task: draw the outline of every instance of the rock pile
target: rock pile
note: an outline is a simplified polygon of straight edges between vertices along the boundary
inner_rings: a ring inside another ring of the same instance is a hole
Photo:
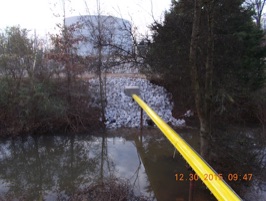
[[[107,96],[105,113],[106,117],[106,128],[133,127],[139,127],[140,123],[140,109],[137,103],[134,102],[132,98],[129,97],[124,94],[124,90],[125,86],[138,86],[140,89],[141,97],[164,121],[173,125],[174,126],[181,126],[185,124],[184,119],[178,120],[172,117],[173,104],[171,101],[171,96],[163,87],[150,83],[148,80],[139,78],[110,78],[112,77],[106,79],[106,98]],[[99,84],[98,79],[92,79],[89,81],[90,85],[90,93],[92,97],[91,105],[100,107],[99,88]],[[149,117],[144,113],[143,120],[143,124],[147,127],[149,121]]]

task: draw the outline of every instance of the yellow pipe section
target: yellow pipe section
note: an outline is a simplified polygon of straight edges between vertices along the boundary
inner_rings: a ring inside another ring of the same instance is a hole
[[[131,94],[133,98],[147,114],[175,147],[199,177],[205,184],[213,194],[219,201],[240,201],[241,199],[229,186],[223,179],[219,179],[219,176],[203,158],[181,137],[150,108],[140,97],[135,94]],[[210,174],[212,178],[217,178],[210,180],[205,177],[209,178]]]

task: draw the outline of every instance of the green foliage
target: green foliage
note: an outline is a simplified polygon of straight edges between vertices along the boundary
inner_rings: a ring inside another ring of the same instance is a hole
[[[29,38],[28,36],[28,32],[26,29],[22,29],[19,27],[8,27],[1,35],[0,39],[1,43],[1,54],[13,54],[21,56],[29,55],[33,53],[32,46],[32,42]]]
[[[243,8],[243,0],[219,0],[215,1],[214,14],[214,59],[213,82],[213,110],[218,114],[237,114],[234,112],[242,110],[243,102],[247,103],[250,99],[253,92],[263,87],[265,80],[265,63],[266,49],[264,45],[264,34],[256,25],[252,20],[252,11],[248,8]],[[174,93],[174,98],[178,97],[177,104],[187,107],[193,107],[190,76],[189,53],[193,14],[193,1],[188,1],[181,0],[172,2],[171,10],[165,14],[165,19],[162,24],[154,23],[151,27],[153,34],[153,41],[149,47],[149,50],[146,61],[151,65],[152,71],[161,75],[166,85],[173,86],[168,88]],[[205,22],[207,21],[207,7],[204,5],[201,13],[200,38],[198,50],[199,56],[197,65],[200,78],[200,84],[204,86],[205,67],[207,51],[207,41],[205,40],[208,33],[208,28]]]
[[[190,70],[188,65],[190,37],[192,28],[192,23],[193,1],[173,1],[170,11],[165,13],[165,19],[163,24],[156,23],[152,24],[151,29],[153,33],[153,41],[150,45],[146,60],[151,67],[154,73],[158,73],[161,77],[165,86],[171,91],[176,102],[175,106],[181,106],[178,111],[191,107],[193,98],[191,94],[190,77]]]
[[[62,120],[66,117],[68,108],[66,103],[64,99],[54,93],[58,90],[54,87],[49,87],[50,83],[43,83],[37,80],[34,84],[34,89],[32,89],[32,84],[27,81],[23,81],[20,83],[20,87],[15,89],[15,87],[18,83],[11,79],[1,79],[0,82],[0,109],[1,115],[0,115],[2,130],[1,134],[13,134],[13,132],[26,132],[33,131],[39,127],[44,127],[50,125],[55,127],[54,123],[59,123],[58,120]]]
[[[0,135],[15,135],[20,133],[37,132],[44,132],[58,130],[74,130],[85,129],[92,125],[91,121],[97,121],[98,116],[94,109],[88,107],[89,96],[88,91],[88,86],[81,81],[72,79],[70,83],[66,78],[54,78],[55,72],[62,67],[59,63],[48,61],[45,57],[46,52],[37,47],[37,39],[32,40],[27,36],[28,31],[17,27],[6,28],[6,31],[0,35],[0,127]]]
[[[262,86],[263,80],[263,69],[265,66],[263,59],[265,56],[265,47],[263,47],[263,33],[257,28],[252,20],[250,11],[241,7],[239,1],[235,1],[235,3],[225,1],[227,4],[220,5],[216,13],[216,18],[219,22],[216,26],[216,36],[215,47],[216,57],[215,68],[217,71],[216,75],[220,75],[215,77],[220,83],[226,86],[231,85],[229,88],[233,90],[239,89],[243,90],[247,89],[249,90],[254,90]],[[230,15],[223,10],[228,9],[230,6],[229,12],[234,13]],[[235,82],[232,88],[232,81],[236,81]]]

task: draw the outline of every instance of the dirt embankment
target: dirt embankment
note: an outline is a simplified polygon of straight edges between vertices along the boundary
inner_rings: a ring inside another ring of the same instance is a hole
[[[135,78],[147,79],[146,75],[138,73],[106,73],[108,74],[102,74],[102,76],[105,76],[106,75],[106,77],[111,78],[118,78],[122,77]],[[88,80],[90,79],[97,78],[97,75],[95,74],[90,74],[86,73],[80,76],[79,77],[84,80]]]

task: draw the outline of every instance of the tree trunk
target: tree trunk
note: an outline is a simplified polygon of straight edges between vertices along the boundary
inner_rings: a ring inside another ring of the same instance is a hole
[[[202,148],[203,155],[208,158],[209,156],[209,143],[212,131],[211,125],[212,113],[212,98],[213,92],[212,88],[213,78],[213,71],[214,49],[214,32],[213,34],[214,26],[214,2],[213,0],[209,0],[206,5],[207,11],[208,34],[207,37],[207,52],[205,68],[206,72],[205,77],[205,91],[204,96],[205,94],[204,105],[204,115],[205,119],[202,123],[205,128],[201,128],[201,137],[202,143],[204,146]]]
[[[98,70],[97,68],[98,74],[99,83],[100,89],[100,96],[101,110],[102,122],[105,122],[106,118],[105,120],[105,99],[103,87],[102,70],[101,71],[102,63],[102,49],[101,45],[99,45],[98,50]]]
[[[207,117],[205,112],[211,108],[206,107],[209,105],[206,101],[205,96],[206,89],[200,86],[198,71],[198,62],[197,62],[199,42],[200,28],[201,9],[201,5],[202,5],[200,0],[195,0],[194,3],[194,12],[192,30],[190,48],[189,62],[191,69],[191,75],[192,87],[194,94],[196,108],[200,124],[200,152],[201,156],[207,160],[208,160],[209,150],[209,143],[208,139],[210,131],[210,119]],[[209,66],[212,57],[208,58],[207,56],[206,68],[210,69]],[[211,77],[210,75],[206,76],[206,83],[207,81],[207,77]],[[208,85],[209,87],[209,83],[208,81]]]
[[[262,26],[261,22],[262,24],[261,20],[263,15],[263,11],[266,0],[255,0],[254,3],[255,10],[256,14],[255,18],[256,20],[256,24],[259,29],[263,28],[260,26]]]

